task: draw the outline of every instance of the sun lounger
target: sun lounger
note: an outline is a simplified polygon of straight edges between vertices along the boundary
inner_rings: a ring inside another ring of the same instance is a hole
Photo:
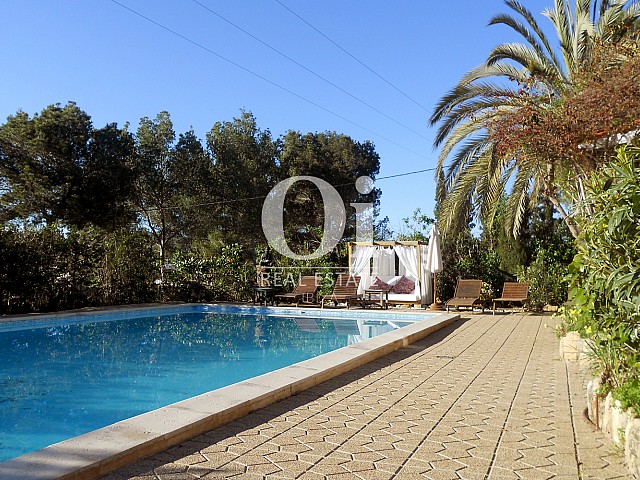
[[[317,298],[316,293],[320,284],[320,279],[315,276],[303,276],[293,291],[289,293],[275,295],[276,306],[281,301],[287,301],[290,303],[295,303],[297,307],[301,303],[305,303],[310,304],[317,303]]]
[[[503,303],[520,303],[523,309],[525,308],[528,297],[529,284],[522,282],[505,282],[503,288],[502,296],[493,300],[493,313],[495,316],[496,306],[496,302]]]
[[[330,295],[323,296],[321,306],[324,307],[325,302],[333,302],[336,306],[340,303],[346,303],[348,308],[351,303],[355,303],[361,300],[361,295],[357,293],[358,288],[360,281],[360,277],[347,275],[339,275],[334,286],[333,291]]]
[[[469,307],[472,309],[475,304],[484,308],[480,300],[482,285],[482,280],[470,280],[458,279],[453,299],[448,300],[445,305],[448,312],[450,307]]]

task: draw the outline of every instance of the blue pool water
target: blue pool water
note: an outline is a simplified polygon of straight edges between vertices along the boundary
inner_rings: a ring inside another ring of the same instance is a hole
[[[49,321],[43,326],[34,322],[24,325],[0,324],[0,462],[147,411],[271,371],[391,330],[407,323],[349,319],[280,316],[234,313],[183,313],[106,321]]]

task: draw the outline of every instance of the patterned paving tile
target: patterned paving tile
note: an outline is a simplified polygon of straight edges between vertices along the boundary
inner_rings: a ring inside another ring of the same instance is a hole
[[[454,480],[617,479],[628,478],[627,472],[610,443],[581,417],[584,401],[584,374],[557,358],[557,342],[552,329],[542,325],[554,322],[548,317],[515,314],[499,316],[470,316],[419,342],[330,381],[176,447],[107,475],[103,480],[168,480],[206,478],[339,480],[344,479],[450,479]]]

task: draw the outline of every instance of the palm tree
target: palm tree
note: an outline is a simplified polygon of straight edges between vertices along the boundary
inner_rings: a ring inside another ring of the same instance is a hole
[[[430,119],[430,125],[439,125],[434,145],[440,148],[436,172],[437,183],[438,217],[444,230],[454,230],[473,217],[479,218],[485,227],[490,228],[501,200],[506,196],[506,222],[512,235],[518,235],[527,208],[543,197],[548,198],[565,221],[573,235],[577,236],[578,230],[572,219],[580,200],[582,179],[595,166],[576,162],[568,165],[553,158],[544,158],[521,151],[499,152],[492,129],[506,119],[510,122],[517,118],[531,119],[535,112],[552,109],[557,102],[574,89],[573,77],[590,60],[595,43],[616,42],[636,27],[640,16],[640,6],[637,1],[608,0],[576,0],[572,7],[569,0],[555,0],[554,7],[543,12],[555,27],[560,49],[554,49],[531,12],[515,0],[506,0],[506,4],[515,14],[499,14],[490,20],[489,25],[505,24],[523,37],[524,42],[500,44],[491,51],[484,63],[467,73],[452,90],[442,97]]]

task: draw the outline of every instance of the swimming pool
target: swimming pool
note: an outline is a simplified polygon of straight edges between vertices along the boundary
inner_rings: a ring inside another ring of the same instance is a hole
[[[101,313],[89,316],[53,317],[38,321],[2,322],[0,328],[0,462],[48,445],[163,406],[305,360],[416,321],[416,316],[408,314],[385,315],[386,320],[375,312],[305,311],[199,306],[188,306],[180,308]]]

